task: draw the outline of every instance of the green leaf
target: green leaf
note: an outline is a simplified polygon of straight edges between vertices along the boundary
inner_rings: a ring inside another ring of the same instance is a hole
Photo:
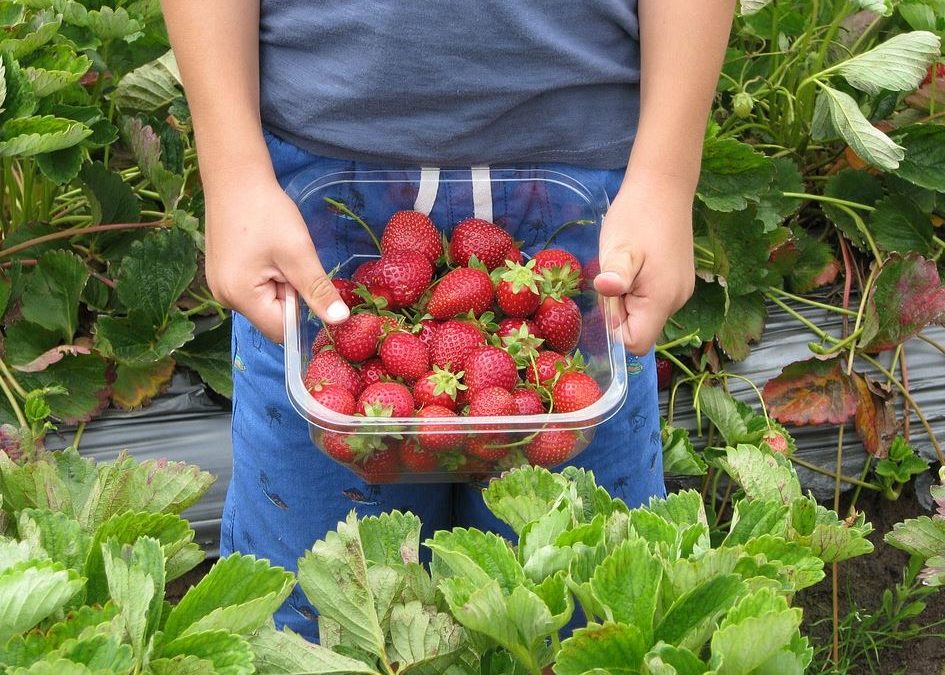
[[[166,636],[171,639],[182,635],[220,629],[243,635],[251,633],[264,624],[281,605],[294,586],[294,575],[279,567],[271,566],[268,561],[234,553],[214,564],[209,573],[187,592],[176,607],[171,610],[163,629]]]
[[[68,659],[73,662],[85,665],[95,672],[124,673],[132,669],[134,661],[132,646],[126,644],[122,644],[118,635],[99,634],[89,635],[70,645],[66,645],[60,650],[59,655]]]
[[[719,283],[710,283],[697,278],[693,295],[682,308],[671,317],[664,327],[660,342],[664,343],[673,341],[694,333],[703,342],[708,342],[714,339],[722,325],[727,301],[725,289]]]
[[[419,552],[421,523],[419,518],[413,514],[400,512],[400,510],[363,518],[359,524],[359,531],[365,558],[370,563],[391,566],[395,566],[419,562]]]
[[[794,244],[798,257],[788,273],[787,280],[791,289],[796,293],[804,294],[835,281],[840,271],[840,265],[834,255],[834,249],[832,245],[811,236],[804,229],[796,228],[793,232]]]
[[[433,672],[444,672],[449,665],[456,661],[459,655],[458,651],[464,646],[465,632],[449,615],[438,611],[433,607],[423,607],[420,602],[415,601],[404,604],[395,605],[391,611],[389,659],[399,664],[398,674],[412,667],[411,672],[437,667]]]
[[[661,419],[661,425],[663,452],[663,463],[665,475],[674,475],[699,476],[705,475],[707,468],[705,461],[697,454],[686,429],[673,427]]]
[[[83,185],[83,191],[89,202],[93,224],[136,223],[140,221],[140,205],[130,185],[124,182],[119,174],[111,172],[98,162],[94,162],[83,167],[80,173],[80,179]]]
[[[38,557],[35,552],[36,548],[34,543],[29,541],[17,541],[5,539],[0,539],[0,573],[19,563],[27,561],[34,557]]]
[[[82,259],[72,252],[62,250],[45,253],[39,260],[37,267],[29,276],[22,302],[22,311],[24,318],[49,330],[58,331],[66,343],[71,342],[78,325],[78,312],[80,297],[89,277],[89,273]]]
[[[876,13],[884,16],[888,16],[892,14],[892,4],[891,0],[854,0],[854,4],[862,9]]]
[[[839,520],[837,514],[817,505],[817,522],[812,533],[808,536],[795,535],[794,539],[799,543],[811,549],[814,555],[826,563],[838,562],[873,552],[873,545],[867,538],[872,531],[872,526],[865,521],[865,516],[861,513],[857,519],[851,522]]]
[[[655,639],[696,650],[707,640],[713,631],[715,622],[732,606],[738,597],[745,589],[743,582],[735,575],[730,574],[712,577],[681,596],[669,607],[655,630]]]
[[[834,128],[860,158],[877,167],[887,171],[895,170],[904,156],[904,149],[891,140],[888,136],[874,127],[860,110],[856,102],[850,95],[822,84],[817,99],[818,108],[825,109]]]
[[[169,658],[162,658],[154,659],[149,662],[149,673],[152,675],[202,675],[215,672],[213,662],[209,660],[200,658],[192,655],[182,655]]]
[[[28,117],[36,110],[37,102],[28,79],[17,61],[6,51],[0,50],[0,62],[3,66],[3,76],[5,88],[5,94],[3,105],[0,109],[0,125],[10,120]]]
[[[926,559],[945,554],[945,519],[925,516],[919,516],[894,525],[892,531],[885,533],[884,540],[890,545],[916,556]]]
[[[583,468],[569,466],[561,469],[560,474],[568,481],[570,490],[568,496],[572,512],[577,522],[582,523],[593,523],[598,516],[610,517],[615,512],[627,513],[629,509],[621,500],[611,497],[605,489],[597,484],[592,472]]]
[[[905,155],[896,174],[918,186],[939,192],[945,192],[945,176],[940,168],[945,164],[945,126],[931,124],[916,124],[899,129],[893,135],[894,140],[905,148]]]
[[[150,125],[144,124],[138,117],[126,119],[123,128],[123,133],[134,155],[143,174],[151,183],[159,194],[166,212],[170,212],[175,209],[180,198],[184,182],[184,177],[173,173],[165,168],[161,160],[161,140]]]
[[[100,675],[101,671],[94,671],[85,665],[72,662],[65,659],[54,659],[47,661],[41,661],[36,663],[28,669],[13,669],[9,671],[10,675]]]
[[[58,185],[67,184],[77,177],[81,169],[84,158],[84,153],[80,146],[72,146],[72,147],[36,156],[37,165],[45,177]]]
[[[740,0],[739,5],[739,13],[744,16],[754,14],[758,12],[769,4],[770,4],[771,0]]]
[[[89,11],[86,19],[88,28],[101,40],[108,41],[127,37],[142,30],[143,25],[130,16],[126,9],[119,7],[115,9],[104,4],[99,10]]]
[[[25,320],[20,320],[6,325],[5,355],[8,364],[19,370],[35,363],[60,345],[61,337],[57,331],[49,330]],[[45,367],[56,361],[52,360]]]
[[[565,509],[556,509],[525,526],[519,539],[518,553],[526,575],[534,581],[539,582],[560,570],[567,570],[574,555],[572,547],[555,545],[557,538],[568,529],[572,522],[571,514]]]
[[[210,330],[198,334],[175,353],[175,357],[178,362],[196,371],[204,381],[216,392],[231,399],[232,395],[231,320],[229,316],[224,322]]]
[[[164,326],[150,324],[148,318],[138,311],[134,311],[126,318],[117,318],[106,315],[100,315],[96,323],[95,335],[96,345],[101,352],[123,364],[134,367],[143,367],[159,362],[173,354],[193,337],[194,325],[183,313],[175,310],[168,318]]]
[[[35,20],[27,27],[28,32],[17,38],[9,37],[4,39],[2,45],[3,52],[17,58],[23,57],[31,54],[54,38],[58,32],[61,25],[61,19],[46,21],[42,15],[36,15]]]
[[[670,606],[682,596],[694,590],[711,579],[739,572],[735,569],[745,556],[740,549],[725,547],[715,549],[707,548],[697,557],[689,556],[670,561],[664,559],[664,578],[661,601],[663,608]]]
[[[79,523],[65,514],[44,509],[24,509],[19,513],[17,527],[20,539],[44,550],[52,560],[79,572],[83,571],[90,544],[89,536],[82,531]]]
[[[771,244],[762,224],[754,218],[754,208],[734,213],[710,213],[707,225],[709,246],[714,256],[714,264],[711,272],[723,278],[722,284],[727,287],[729,296],[746,294],[763,288],[769,284],[769,263]]]
[[[160,542],[150,537],[140,537],[132,545],[111,539],[100,545],[109,594],[123,618],[126,632],[139,662],[144,656],[147,642],[159,625],[163,607],[165,578],[164,567],[164,557]]]
[[[302,673],[314,675],[353,675],[357,674],[378,675],[376,671],[360,661],[337,653],[317,644],[313,644],[288,629],[277,631],[269,625],[248,638],[254,657],[254,663],[257,672],[272,675],[296,675]]]
[[[824,577],[824,562],[812,554],[809,548],[793,541],[789,541],[777,534],[763,534],[745,543],[745,551],[751,555],[763,554],[766,560],[777,564],[779,576],[788,583],[785,592],[793,592],[818,584]]]
[[[925,31],[914,31],[896,35],[866,52],[858,54],[839,64],[834,66],[851,86],[874,96],[884,90],[899,91],[912,91],[919,85],[926,73],[927,66],[940,54],[940,38],[933,33]]]
[[[31,561],[14,565],[0,574],[0,643],[6,642],[12,635],[29,629],[64,606],[82,587],[84,582],[74,570],[64,568],[57,563],[49,561]]]
[[[750,350],[750,344],[760,340],[767,315],[764,296],[759,292],[731,297],[724,320],[718,332],[718,339],[720,347],[733,361],[741,361],[748,357]]]
[[[733,445],[746,440],[749,435],[747,423],[735,399],[720,387],[702,386],[697,393],[701,412],[707,416],[717,428],[727,443]]]
[[[491,579],[496,581],[505,594],[509,594],[525,581],[525,574],[512,549],[503,538],[493,533],[487,533],[475,529],[455,528],[451,531],[437,530],[433,538],[424,542],[455,576],[462,576],[477,583],[484,583]]]
[[[869,226],[878,247],[884,251],[905,253],[914,252],[927,255],[932,253],[934,232],[929,217],[925,214],[911,201],[901,197],[895,196],[880,201],[871,215]]]
[[[91,134],[91,130],[81,123],[49,115],[40,117],[17,118],[7,121],[0,130],[0,157],[26,157],[56,151],[76,145]]]
[[[936,27],[936,16],[933,8],[920,0],[917,2],[903,2],[899,3],[897,9],[903,18],[913,30],[923,30],[934,31]]]
[[[779,455],[767,453],[752,446],[740,444],[736,447],[726,448],[725,458],[719,460],[720,465],[727,474],[740,485],[749,498],[778,502],[788,505],[801,495],[800,484],[793,467],[788,460]]]
[[[883,196],[883,186],[879,179],[864,171],[858,171],[851,169],[845,169],[828,179],[824,189],[825,196],[840,200],[849,201],[873,207]],[[866,247],[866,240],[856,225],[849,212],[829,203],[822,203],[821,207],[824,213],[850,241],[862,249]]]
[[[146,405],[166,388],[174,373],[175,363],[174,359],[168,357],[153,364],[141,366],[130,366],[123,364],[118,364],[116,370],[116,378],[112,386],[112,401],[119,407],[125,410],[132,410],[140,408]]]
[[[540,467],[522,467],[490,482],[482,494],[486,505],[495,516],[512,527],[516,534],[520,534],[526,524],[539,518],[550,510],[564,492],[567,486],[566,480],[560,476]]]
[[[772,160],[774,175],[773,179],[766,192],[762,194],[757,207],[756,216],[765,225],[765,231],[772,231],[787,218],[799,210],[802,202],[795,198],[784,197],[783,193],[787,192],[800,193],[804,192],[803,178],[795,162],[787,157],[779,157]]]
[[[645,672],[649,675],[702,675],[709,670],[707,665],[688,649],[680,648],[660,642],[644,656]]]
[[[614,675],[640,673],[640,665],[647,650],[647,644],[637,627],[631,625],[609,622],[602,625],[593,623],[584,628],[577,629],[572,636],[563,642],[554,669],[555,675],[583,675],[587,673],[600,671]]]
[[[45,49],[38,58],[32,60],[29,66],[25,68],[25,73],[31,82],[35,95],[40,98],[45,97],[78,81],[91,68],[92,62],[85,54],[77,54],[74,49],[64,44],[57,44]]]
[[[723,541],[722,546],[734,546],[745,544],[754,539],[765,534],[770,534],[776,536],[783,536],[787,533],[789,507],[780,501],[768,501],[756,499],[743,499],[736,502],[730,530]]]
[[[66,424],[75,424],[88,421],[99,414],[107,405],[110,389],[107,377],[107,363],[95,353],[66,356],[60,361],[51,365],[41,372],[31,373],[21,373],[18,377],[21,385],[27,390],[39,389],[57,385],[65,388],[66,394],[49,394],[45,397],[52,410],[53,416]]]
[[[352,511],[346,522],[339,523],[336,530],[328,533],[324,540],[317,541],[298,563],[298,582],[305,594],[321,615],[338,623],[350,639],[350,645],[378,656],[384,654],[385,637],[375,610],[374,596],[368,582],[367,563],[360,539],[357,517]]]
[[[720,629],[712,636],[711,649],[712,654],[711,665],[715,667],[720,675],[748,675],[777,653],[789,645],[801,622],[802,612],[798,607],[755,617],[748,617],[736,624],[727,625]]]
[[[185,635],[163,645],[158,656],[165,658],[189,655],[211,662],[215,673],[222,675],[249,675],[254,672],[253,656],[249,643],[241,636],[221,630]]]
[[[116,283],[117,294],[124,306],[143,320],[154,325],[163,325],[169,317],[171,308],[192,280],[197,270],[196,253],[192,239],[186,232],[175,229],[154,231],[148,234],[144,241],[133,244],[129,253],[122,262]]]
[[[624,542],[606,558],[597,569],[590,581],[592,589],[606,613],[605,618],[609,621],[633,625],[638,629],[646,644],[652,643],[653,630],[663,571],[661,561],[650,553],[645,541],[638,539]]]
[[[722,139],[711,137],[706,139],[703,154],[702,168],[696,195],[712,210],[726,212],[744,210],[749,202],[758,202],[774,176],[773,162],[764,155],[753,150],[751,146],[731,138]]]
[[[147,111],[152,111],[167,105],[182,95],[180,74],[173,53],[169,50],[163,56],[132,71],[121,78],[110,98],[120,108]]]

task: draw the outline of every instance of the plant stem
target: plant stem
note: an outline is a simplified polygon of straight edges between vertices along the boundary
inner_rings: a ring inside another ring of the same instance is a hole
[[[766,289],[765,294],[772,292],[799,303],[805,304],[809,306],[849,316],[857,316],[855,311],[829,304],[820,302],[791,293],[777,287],[771,286]]]
[[[807,469],[826,476],[834,478],[837,476],[837,472],[832,472],[793,455],[790,457],[791,461]],[[882,491],[879,487],[867,482],[841,474],[838,478],[843,482],[861,487],[873,491]]]
[[[21,397],[25,399],[28,395],[25,389],[21,386],[8,368],[5,362],[0,358],[0,373],[5,376],[11,386],[12,386],[14,391]]]
[[[24,414],[16,398],[8,385],[5,377],[0,377],[0,388],[6,397],[16,417],[18,422],[21,427],[27,427],[28,424]],[[1,359],[0,363],[3,363]],[[3,367],[5,368],[5,363]]]
[[[77,450],[79,449],[79,445],[86,426],[86,422],[82,422],[77,426],[72,445],[72,447]]]
[[[928,344],[940,352],[945,356],[945,346],[930,338],[922,334],[918,334],[916,337],[920,340]]]
[[[355,213],[344,203],[326,196],[324,200],[343,215],[357,222],[367,232],[377,249],[379,253],[382,252],[379,240],[369,225],[359,216]]]
[[[835,343],[838,339],[830,335],[811,322],[811,321],[801,315],[792,308],[778,298],[773,296],[768,296],[769,299],[791,316],[803,324],[812,332],[820,338]]]
[[[839,573],[838,562],[832,562],[832,617],[833,621],[832,642],[832,652],[831,657],[834,664],[838,664],[839,660]]]
[[[697,331],[676,339],[661,345],[657,345],[655,349],[658,351],[665,351],[681,345],[689,345],[694,339],[698,337],[698,333]]]
[[[840,478],[842,474],[842,457],[844,432],[845,428],[842,424],[838,426],[836,453],[835,460],[835,473],[834,502],[833,507],[835,512],[839,512],[839,506],[841,487],[840,482]]]
[[[688,378],[695,379],[696,377],[695,373],[681,362],[673,355],[667,351],[659,350],[659,352],[662,357],[670,361],[685,374]]]
[[[31,239],[6,249],[0,249],[0,258],[4,258],[43,243],[84,234],[90,234],[109,231],[138,229],[163,227],[166,223],[162,220],[139,223],[132,223],[112,224],[83,227],[75,227]]]

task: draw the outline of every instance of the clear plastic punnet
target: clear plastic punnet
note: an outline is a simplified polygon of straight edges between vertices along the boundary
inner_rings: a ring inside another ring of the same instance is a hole
[[[313,445],[370,482],[474,482],[486,480],[518,465],[543,463],[528,459],[536,443],[561,441],[570,448],[566,462],[580,453],[592,439],[595,428],[619,411],[628,391],[625,353],[611,302],[596,295],[591,280],[597,264],[599,231],[609,200],[602,189],[592,191],[572,176],[553,170],[492,169],[488,170],[376,170],[313,175],[302,170],[286,189],[298,206],[324,264],[336,278],[348,278],[361,263],[381,257],[377,245],[389,217],[399,210],[428,210],[437,228],[449,238],[456,223],[473,216],[493,222],[511,234],[526,261],[544,248],[564,249],[577,257],[586,273],[579,294],[573,298],[581,311],[582,327],[577,349],[585,371],[599,386],[601,397],[589,406],[572,412],[501,416],[405,417],[378,417],[339,414],[319,403],[308,390],[305,377],[313,354],[313,342],[323,326],[293,289],[287,287],[285,306],[285,372],[288,397],[299,414],[308,422]],[[428,462],[429,470],[417,471],[395,457],[405,445],[419,443],[423,434],[449,435],[455,441]],[[324,448],[341,443],[350,450],[346,463]],[[416,320],[424,311],[424,298],[404,313]],[[489,453],[471,451],[486,445]]]

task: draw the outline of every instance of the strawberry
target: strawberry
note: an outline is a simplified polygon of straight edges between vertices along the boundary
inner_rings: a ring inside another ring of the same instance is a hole
[[[333,411],[346,415],[354,415],[356,408],[355,399],[351,392],[343,386],[335,384],[319,382],[314,382],[308,390],[312,396],[317,402]]]
[[[419,378],[415,384],[412,393],[417,406],[439,406],[451,410],[455,410],[457,403],[457,397],[459,392],[466,389],[466,385],[460,383],[459,378],[463,375],[462,371],[456,374],[434,365],[433,369]]]
[[[544,384],[552,381],[558,375],[558,363],[563,364],[566,368],[569,364],[569,359],[566,357],[553,351],[544,350],[539,352],[533,364],[528,364],[526,372],[528,380],[534,385]]]
[[[469,259],[474,256],[487,267],[490,271],[502,265],[506,258],[506,253],[515,246],[511,236],[506,232],[492,223],[481,219],[469,218],[457,224],[453,231],[449,247],[450,258],[457,264],[465,266],[469,264]]]
[[[353,362],[359,362],[364,361],[377,355],[378,342],[382,334],[383,321],[379,316],[369,313],[353,314],[343,323],[329,329],[334,340],[336,351],[347,360]]]
[[[491,474],[495,472],[495,468],[492,462],[480,457],[470,456],[462,456],[462,461],[455,469],[456,474],[471,482],[486,479]]]
[[[512,391],[514,401],[517,415],[529,415],[544,414],[546,411],[541,398],[534,390],[520,388]]]
[[[766,431],[762,438],[762,443],[767,445],[774,453],[788,456],[792,454],[793,450],[790,440],[786,433],[776,427],[772,427]]]
[[[456,432],[458,427],[452,426],[431,425],[420,426],[418,438],[422,448],[434,452],[442,452],[454,448],[462,438]],[[425,407],[416,413],[417,418],[432,418],[455,417],[457,413],[447,408],[435,405]]]
[[[407,417],[412,416],[414,408],[414,402],[409,390],[405,385],[395,382],[378,382],[367,387],[357,399],[357,411],[367,416],[382,417]]]
[[[418,474],[428,473],[436,470],[438,463],[436,454],[432,451],[425,449],[417,439],[411,438],[403,441],[400,445],[398,451],[401,464],[412,473]]]
[[[395,451],[388,449],[376,451],[366,458],[359,468],[359,473],[365,482],[370,483],[386,483],[395,482],[399,476],[399,458]]]
[[[349,444],[349,436],[344,434],[329,432],[323,432],[321,439],[322,445],[326,453],[335,460],[345,463],[353,463],[356,459],[356,454]]]
[[[507,416],[516,414],[514,398],[508,390],[497,386],[491,386],[473,391],[470,396],[469,416]]]
[[[924,78],[919,87],[931,84],[933,77],[936,79],[940,79],[945,78],[945,63],[936,63],[928,66],[925,78]]]
[[[536,322],[545,340],[545,345],[554,350],[564,353],[573,351],[576,347],[580,337],[582,321],[582,315],[575,302],[568,297],[564,297],[559,300],[552,297],[546,297],[541,303],[534,316]]]
[[[335,384],[343,387],[357,397],[361,392],[360,379],[356,370],[334,349],[329,349],[316,354],[311,361],[304,382],[307,389],[311,389],[317,382]]]
[[[562,269],[569,268],[568,271],[581,275],[582,267],[578,259],[570,253],[561,249],[545,249],[536,253],[533,258],[535,262],[535,271],[540,272],[549,269]]]
[[[391,301],[388,309],[399,309],[407,307],[417,301],[430,284],[434,271],[433,267],[429,260],[421,254],[415,251],[397,251],[382,255],[378,262],[374,282],[387,288],[391,295]]]
[[[506,318],[499,322],[496,334],[500,339],[506,337],[521,335],[520,328],[525,327],[528,334],[535,338],[541,339],[542,337],[536,323],[532,319],[510,318]]]
[[[514,244],[511,248],[506,251],[505,257],[505,261],[520,264],[521,264],[525,261],[521,252]]]
[[[400,211],[393,214],[388,221],[380,241],[381,249],[383,253],[407,251],[418,252],[428,259],[434,265],[443,252],[442,240],[440,234],[429,217],[417,211]]]
[[[672,362],[664,358],[656,358],[656,364],[658,388],[660,390],[665,390],[669,388],[672,382],[673,368]]]
[[[434,336],[438,327],[438,322],[432,319],[422,319],[417,325],[415,329],[421,341],[430,348]]]
[[[379,283],[377,273],[379,259],[372,259],[363,263],[356,268],[351,278],[353,282],[362,284],[366,286]]]
[[[537,282],[538,278],[534,271],[535,261],[530,261],[525,265],[508,262],[504,271],[500,274],[495,293],[498,306],[509,317],[525,318],[531,316],[538,307],[540,300]]]
[[[369,308],[371,311],[376,312],[389,309],[394,301],[392,292],[386,287],[376,282],[372,282],[367,284],[357,284],[354,294],[358,297],[358,302],[361,306]]]
[[[531,323],[537,333],[537,327],[531,322],[516,320],[521,322],[517,328],[511,331],[506,328],[504,336],[502,325],[496,335],[500,337],[503,348],[510,354],[519,368],[527,368],[537,356],[544,340],[532,333]]]
[[[480,329],[475,324],[454,320],[448,320],[439,325],[429,347],[433,365],[455,372],[461,370],[462,362],[466,354],[474,347],[485,345],[486,341]]]
[[[548,249],[538,252],[534,257],[536,274],[540,276],[542,292],[546,295],[552,295],[558,297],[575,295],[581,287],[583,282],[581,265],[577,258],[570,253],[560,249]]]
[[[363,364],[360,370],[360,378],[362,390],[368,386],[377,382],[384,381],[389,375],[380,358],[372,358]]]
[[[567,372],[562,374],[552,389],[552,397],[555,412],[571,412],[585,408],[597,401],[602,396],[601,391],[596,381],[586,373],[578,372]]]
[[[353,280],[335,278],[337,279],[332,279],[332,284],[338,291],[341,298],[350,309],[364,302],[355,292],[357,285]]]
[[[463,362],[464,381],[471,395],[480,389],[488,387],[500,387],[509,391],[515,387],[518,382],[518,376],[517,367],[513,358],[504,350],[494,346],[483,346],[474,349],[468,353]]]
[[[477,316],[491,309],[494,295],[492,283],[488,274],[480,269],[463,267],[449,271],[434,288],[427,307],[429,314],[438,319],[446,319],[465,314],[471,311]]]
[[[380,356],[388,373],[395,377],[400,377],[411,382],[416,381],[430,369],[430,357],[428,348],[423,343],[418,336],[404,332],[396,332],[388,335],[381,344]]]
[[[331,336],[327,328],[322,327],[317,333],[312,346],[312,354],[313,356],[319,353],[326,347],[332,344]]]
[[[509,451],[509,447],[501,447],[509,441],[500,434],[477,434],[470,437],[466,442],[464,449],[468,454],[480,459],[490,461],[495,461],[504,457]]]
[[[577,441],[577,432],[568,430],[540,431],[525,447],[525,455],[531,464],[547,467],[552,467],[568,460],[574,451]]]

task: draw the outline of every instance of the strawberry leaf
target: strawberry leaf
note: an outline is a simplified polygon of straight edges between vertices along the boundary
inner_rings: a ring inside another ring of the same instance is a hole
[[[145,645],[158,627],[162,612],[165,586],[164,556],[158,540],[145,536],[138,539],[132,544],[111,539],[100,545],[109,595],[119,611],[139,663],[145,654]]]
[[[785,367],[779,375],[766,383],[763,393],[770,414],[781,423],[796,425],[844,424],[855,415],[857,404],[857,394],[851,378],[843,371],[840,361],[836,358],[823,360],[812,358],[807,360],[795,362]]]
[[[718,459],[719,463],[728,475],[741,486],[748,498],[778,502],[788,505],[801,496],[801,489],[795,470],[788,460],[781,456],[765,452],[753,446],[745,445],[726,448],[724,458]]]
[[[265,626],[249,638],[257,673],[310,673],[316,675],[377,675],[377,671],[363,662],[335,652],[318,644],[313,644],[288,629],[276,631],[272,626]]]
[[[927,255],[932,253],[934,232],[928,215],[924,214],[912,201],[898,196],[892,196],[878,202],[868,224],[878,247],[884,251],[905,253],[914,252]]]
[[[786,192],[792,192],[799,193],[804,192],[803,178],[795,162],[787,157],[780,157],[772,160],[774,175],[773,180],[761,197],[757,207],[757,217],[764,225],[766,232],[773,230],[785,220],[799,210],[801,203],[799,199],[782,196]]]
[[[846,201],[856,202],[869,206],[874,206],[883,196],[883,187],[880,180],[865,171],[859,171],[851,169],[846,169],[830,177],[825,186],[824,192],[825,196]],[[850,241],[861,249],[865,249],[866,241],[849,212],[829,203],[824,203],[820,206],[827,217],[846,237]]]
[[[879,384],[870,378],[854,373],[852,380],[858,397],[857,407],[854,419],[856,429],[868,454],[880,459],[887,457],[890,445],[895,437],[898,422],[891,394],[888,389],[881,388]]]
[[[140,408],[146,405],[156,396],[161,393],[170,381],[174,371],[175,364],[174,359],[167,357],[155,363],[141,366],[131,366],[119,363],[116,369],[116,378],[112,386],[112,401],[118,406],[126,410],[132,410]]]
[[[660,342],[664,343],[673,341],[694,333],[703,342],[711,341],[722,326],[726,302],[726,291],[720,284],[706,282],[700,279],[696,283],[695,291],[686,304],[671,317],[664,327]]]
[[[709,243],[714,255],[713,273],[723,278],[731,296],[747,294],[765,286],[769,275],[768,262],[771,246],[764,231],[763,225],[754,218],[754,209],[750,208],[736,213],[709,213],[707,222]]]
[[[73,180],[80,172],[85,156],[81,146],[73,146],[64,149],[42,154],[36,156],[36,163],[44,176],[58,185],[64,185]]]
[[[140,221],[140,204],[131,187],[117,173],[111,172],[98,162],[94,162],[83,167],[79,175],[85,195],[89,202],[93,224],[136,223]]]
[[[71,569],[84,570],[85,562],[90,544],[90,537],[82,531],[79,523],[66,514],[45,509],[25,509],[19,513],[17,527],[18,535],[22,541],[28,542],[35,548],[41,548],[53,561],[58,562]]]
[[[66,393],[49,393],[45,398],[51,408],[53,417],[60,420],[65,424],[75,424],[89,420],[101,413],[107,405],[111,389],[105,361],[96,354],[66,356],[60,361],[51,365],[41,372],[25,373],[18,377],[21,385],[27,390],[40,389],[57,385],[65,388]]]
[[[791,289],[796,293],[808,293],[817,288],[833,283],[836,279],[840,271],[840,264],[834,255],[832,247],[826,243],[809,235],[803,229],[798,228],[794,229],[794,242],[798,255],[787,276],[787,281]]]
[[[59,250],[45,253],[39,260],[35,270],[28,277],[21,307],[24,318],[49,330],[58,332],[66,342],[71,342],[78,324],[78,313],[80,297],[89,277],[89,273],[82,259],[70,251]]]
[[[60,564],[49,561],[30,560],[9,568],[0,575],[0,643],[5,643],[11,636],[29,629],[64,606],[82,587],[83,581],[74,570],[63,568]]]
[[[654,623],[663,575],[663,564],[659,557],[650,551],[646,542],[640,538],[624,542],[604,559],[596,569],[590,581],[592,590],[602,606],[608,610],[607,615],[611,620],[632,625],[638,629],[647,645],[652,642]],[[625,583],[628,578],[635,580],[631,584]]]
[[[771,182],[775,171],[772,161],[762,154],[757,152],[749,145],[730,138],[708,137],[705,142],[701,173],[696,194],[711,210],[725,212],[745,210],[749,202],[758,202]]]
[[[941,169],[945,164],[945,127],[935,124],[917,124],[902,128],[893,134],[893,138],[906,149],[906,154],[897,171],[897,175],[921,187],[940,192],[945,192],[945,173]]]
[[[153,325],[161,326],[165,324],[176,301],[192,281],[197,269],[195,245],[189,234],[178,229],[152,231],[143,241],[134,243],[129,253],[122,262],[116,283],[116,288],[119,299],[128,310]]]
[[[767,313],[764,301],[764,297],[759,291],[751,294],[731,297],[725,317],[721,326],[718,331],[718,338],[719,344],[723,350],[732,360],[741,361],[748,357],[750,350],[750,344],[760,340]]]
[[[59,345],[60,337],[56,331],[49,330],[28,321],[21,320],[8,324],[5,326],[6,338],[4,344],[6,361],[16,369],[31,363]]]
[[[916,254],[909,254],[905,256],[892,255],[885,263],[877,276],[866,305],[860,346],[868,351],[875,352],[893,349],[920,332],[931,323],[940,322],[945,316],[945,288],[941,283],[935,261],[927,260]]]
[[[507,474],[498,479],[491,481],[483,493],[485,504],[493,514],[511,527],[517,534],[521,534],[523,527],[529,522],[537,520],[551,509],[567,488],[567,481],[559,475],[542,468],[528,466]]]
[[[254,672],[253,656],[249,643],[242,637],[224,630],[217,630],[185,635],[162,645],[158,653],[159,657],[170,658],[178,656],[194,656],[212,664],[212,671],[221,675],[249,675]]]
[[[661,420],[663,445],[663,460],[664,472],[668,475],[702,476],[706,473],[707,465],[696,452],[686,429],[672,427]]]
[[[227,318],[224,322],[210,330],[197,334],[194,339],[188,342],[175,353],[175,357],[178,362],[196,371],[200,376],[214,391],[227,397],[232,397],[231,319]]]
[[[155,329],[141,312],[133,311],[127,318],[117,318],[106,315],[100,315],[96,323],[96,345],[103,354],[116,360],[121,364],[134,367],[141,367],[151,365],[168,357],[192,338],[195,325],[176,309],[164,327]]]
[[[619,674],[640,672],[639,667],[647,650],[647,643],[637,626],[619,623],[608,622],[603,625],[592,623],[575,631],[572,636],[563,642],[553,671],[558,675],[581,675],[600,672]]]
[[[60,150],[74,146],[90,135],[92,130],[77,121],[49,116],[17,118],[8,121],[0,129],[0,157],[26,157]]]

